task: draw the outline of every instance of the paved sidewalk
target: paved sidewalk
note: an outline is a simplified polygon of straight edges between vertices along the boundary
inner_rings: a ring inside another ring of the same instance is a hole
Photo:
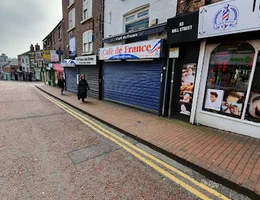
[[[36,85],[40,88],[50,94],[106,122],[151,144],[168,153],[178,160],[200,170],[205,173],[211,176],[218,175],[214,177],[229,184],[238,187],[241,191],[253,193],[260,195],[260,139],[253,138],[219,130],[207,127],[193,125],[177,120],[157,117],[157,116],[126,107],[99,100],[88,98],[86,103],[78,101],[75,94],[65,91],[65,95],[61,96],[59,88],[52,87],[45,85]]]

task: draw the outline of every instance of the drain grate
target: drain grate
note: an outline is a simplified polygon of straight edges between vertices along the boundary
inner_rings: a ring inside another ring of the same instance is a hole
[[[86,161],[103,155],[117,150],[120,149],[121,149],[121,147],[108,141],[107,141],[93,145],[77,150],[73,151],[68,154],[70,158],[74,165],[82,163]]]

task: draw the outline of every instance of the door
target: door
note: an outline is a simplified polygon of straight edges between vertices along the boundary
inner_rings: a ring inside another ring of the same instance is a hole
[[[172,84],[171,88],[170,105],[168,113],[169,113],[171,117],[177,118],[185,121],[189,121],[191,112],[192,104],[193,93],[195,81],[197,64],[199,55],[200,43],[196,42],[184,44],[180,46],[180,51],[179,58],[175,62],[173,68]]]
[[[159,109],[160,93],[160,81],[162,69],[162,63],[159,61],[151,61],[149,62],[136,62],[104,63],[104,99],[107,100],[112,101],[141,109],[150,111],[158,114]]]

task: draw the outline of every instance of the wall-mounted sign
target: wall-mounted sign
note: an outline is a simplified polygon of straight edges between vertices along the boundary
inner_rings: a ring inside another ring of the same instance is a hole
[[[67,59],[65,59],[61,61],[61,66],[64,67],[75,67],[76,63],[75,60]]]
[[[192,13],[175,17],[167,20],[167,39],[169,44],[174,44],[186,42],[196,41],[197,39],[198,26],[198,22],[199,12],[197,11]]]
[[[92,55],[90,56],[85,56],[77,57],[75,58],[76,64],[77,65],[96,65],[97,61],[96,55]]]
[[[150,58],[159,58],[161,54],[161,40],[151,40],[149,41],[148,41],[133,43],[128,44],[119,46],[115,46],[104,48],[100,48],[99,51],[99,59],[102,60],[114,60],[129,59]]]
[[[69,40],[69,56],[73,57],[74,56],[76,55],[76,41],[75,37],[71,38]]]
[[[50,50],[51,61],[54,62],[58,62],[59,60],[59,56],[56,52],[56,50]]]
[[[50,51],[51,50],[44,50],[43,53],[43,59],[46,61],[50,61],[51,60]]]
[[[139,37],[147,35],[155,34],[157,33],[164,32],[166,30],[166,26],[164,25],[159,25],[161,26],[157,26],[146,28],[146,29],[133,32],[110,37],[108,38],[104,38],[103,41],[105,43],[109,43],[117,41],[120,41],[133,38]]]
[[[178,47],[176,48],[170,48],[169,54],[169,58],[178,58],[179,56],[179,48]]]
[[[245,32],[257,30],[260,30],[260,20],[259,16],[260,8],[260,1],[258,0],[242,0],[227,0],[221,2],[206,6],[200,8],[198,38],[204,38],[216,36]]]

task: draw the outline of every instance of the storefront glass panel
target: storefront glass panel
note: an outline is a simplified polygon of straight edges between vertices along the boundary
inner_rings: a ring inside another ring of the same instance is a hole
[[[211,54],[210,58],[208,75],[207,80],[205,98],[204,96],[203,110],[211,112],[236,118],[242,118],[242,115],[245,104],[246,95],[248,91],[249,81],[252,69],[255,52],[253,47],[248,43],[235,43],[231,44],[222,44],[215,48]]]
[[[247,110],[246,114],[245,119],[256,122],[260,122],[260,53],[258,53],[257,61],[255,70],[252,84],[251,88],[249,101],[247,106]]]

